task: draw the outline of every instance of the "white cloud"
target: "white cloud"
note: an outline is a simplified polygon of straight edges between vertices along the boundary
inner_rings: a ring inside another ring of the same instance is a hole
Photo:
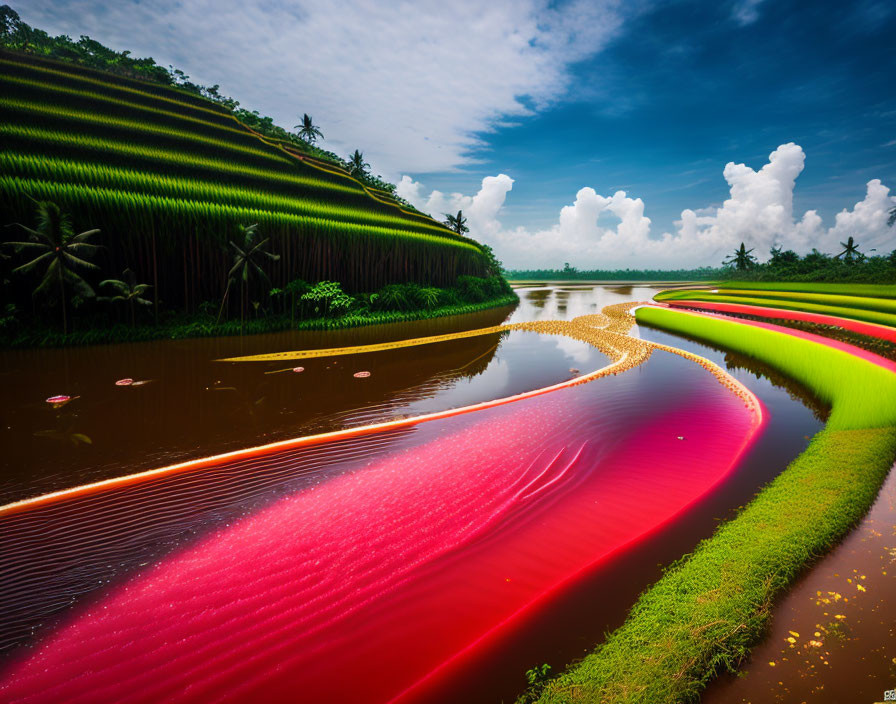
[[[484,178],[479,192],[473,197],[457,193],[447,196],[437,191],[424,195],[422,184],[404,176],[398,192],[418,207],[436,215],[463,209],[473,236],[492,246],[505,265],[512,268],[552,268],[568,260],[580,268],[689,267],[718,264],[743,241],[763,259],[775,244],[804,253],[814,247],[832,254],[847,237],[854,236],[866,252],[873,248],[882,253],[896,246],[893,230],[886,225],[888,211],[896,205],[896,200],[879,180],[868,181],[865,198],[850,209],[838,213],[832,226],[826,230],[815,210],[806,211],[799,219],[794,219],[793,196],[796,180],[804,167],[805,155],[799,144],[783,144],[770,154],[768,163],[757,171],[743,164],[728,163],[722,173],[729,186],[729,198],[718,208],[684,209],[674,231],[653,238],[643,201],[620,191],[606,198],[587,186],[579,190],[573,203],[562,208],[557,223],[548,229],[504,228],[498,218],[514,180],[505,174]]]
[[[746,26],[756,21],[759,17],[759,6],[763,0],[740,0],[734,4],[733,13],[733,18],[742,26]]]
[[[374,3],[361,0],[299,1],[253,0],[145,0],[141,2],[100,3],[95,0],[30,0],[20,10],[25,21],[54,33],[87,34],[114,47],[153,56],[160,63],[177,65],[203,84],[220,83],[222,91],[290,128],[304,111],[310,113],[328,138],[324,146],[344,155],[360,147],[375,171],[391,177],[403,171],[417,173],[448,170],[466,162],[469,151],[480,144],[479,136],[507,119],[528,115],[561,97],[570,85],[569,64],[599,52],[619,30],[633,4],[614,0],[570,0],[559,4],[545,0],[456,0],[448,5],[440,0]]]

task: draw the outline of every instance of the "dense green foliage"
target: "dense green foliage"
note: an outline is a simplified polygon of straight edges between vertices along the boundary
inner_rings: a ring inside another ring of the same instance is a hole
[[[801,257],[795,252],[777,247],[772,249],[766,262],[758,263],[742,245],[730,259],[720,278],[757,281],[834,282],[856,282],[889,284],[896,283],[896,249],[885,255],[870,256],[862,253],[854,238],[850,237],[843,245],[845,249],[836,255],[825,254],[815,249]]]
[[[291,291],[274,289],[266,313],[257,317],[250,317],[241,324],[241,320],[218,321],[215,314],[217,306],[213,301],[202,305],[199,312],[190,314],[169,311],[163,315],[158,325],[149,324],[148,314],[138,318],[137,326],[123,323],[125,314],[129,317],[132,307],[113,325],[106,324],[105,316],[88,316],[82,319],[80,327],[66,334],[54,326],[24,326],[20,324],[21,311],[7,309],[0,317],[0,345],[15,347],[43,346],[47,347],[184,338],[266,333],[287,330],[330,330],[386,323],[395,323],[473,313],[491,308],[516,304],[519,300],[513,293],[504,293],[474,301],[465,300],[457,289],[438,289],[438,303],[434,308],[414,308],[394,306],[388,302],[376,303],[378,294],[359,294],[348,297],[337,284],[311,287],[299,281],[297,289],[304,292],[291,305]],[[349,307],[326,305],[332,300],[344,296],[350,300]],[[503,290],[507,283],[494,278],[488,288]],[[305,296],[315,288],[319,289],[316,295]]]
[[[848,354],[771,331],[751,328],[748,335],[738,323],[652,308],[638,309],[637,321],[680,333],[753,357],[787,374],[833,407],[828,425],[793,463],[732,520],[666,571],[665,575],[639,598],[626,622],[591,653],[545,687],[538,701],[546,703],[569,702],[643,703],[696,701],[705,684],[720,670],[735,670],[767,626],[774,598],[797,578],[804,566],[832,547],[869,508],[896,455],[896,378],[892,373]]]

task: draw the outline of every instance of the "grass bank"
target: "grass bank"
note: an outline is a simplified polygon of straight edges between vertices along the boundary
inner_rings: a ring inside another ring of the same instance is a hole
[[[865,296],[821,293],[775,291],[765,292],[756,291],[754,295],[748,290],[726,289],[717,293],[699,290],[665,291],[655,296],[656,301],[684,300],[715,302],[729,302],[824,314],[853,319],[892,327],[896,327],[896,301]]]
[[[145,341],[159,339],[180,339],[198,337],[232,336],[278,332],[288,330],[332,330],[388,323],[407,322],[473,313],[497,307],[515,305],[519,299],[515,294],[506,294],[480,303],[466,303],[412,311],[370,311],[334,317],[322,317],[294,321],[287,315],[275,315],[249,320],[242,327],[239,319],[217,323],[215,316],[210,314],[175,315],[157,325],[131,327],[123,324],[107,327],[78,330],[64,334],[57,329],[40,327],[19,329],[0,335],[0,347],[55,347]]]
[[[536,692],[538,702],[692,702],[719,670],[736,668],[765,630],[775,597],[794,581],[804,567],[836,544],[870,507],[896,456],[896,375],[849,354],[773,331],[755,328],[745,331],[741,324],[717,319],[701,318],[676,311],[642,308],[637,311],[638,322],[677,332],[753,357],[796,380],[833,408],[827,425],[793,463],[763,490],[736,517],[720,527],[714,535],[668,569],[662,578],[639,598],[626,622],[585,658]]]
[[[721,289],[750,289],[760,291],[783,291],[836,294],[851,296],[866,296],[880,298],[896,298],[896,285],[886,284],[846,283],[792,282],[727,281],[716,284]]]

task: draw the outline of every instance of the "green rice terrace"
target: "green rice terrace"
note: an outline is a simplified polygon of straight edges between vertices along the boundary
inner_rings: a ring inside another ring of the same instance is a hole
[[[240,122],[227,107],[179,89],[28,55],[0,51],[0,205],[7,220],[35,229],[39,203],[50,203],[58,209],[59,229],[99,230],[75,246],[90,254],[80,272],[68,271],[63,292],[75,332],[68,341],[84,341],[233,331],[219,323],[235,316],[241,321],[236,331],[294,326],[331,327],[463,312],[515,301],[488,250],[398,199],[361,168],[353,176],[341,162],[309,144],[268,137]],[[145,289],[134,323],[174,320],[167,330],[89,331],[105,314],[126,323],[129,313],[95,302],[92,292],[101,279],[120,280],[127,269]],[[11,340],[17,344],[62,342],[52,330],[19,331]],[[225,296],[234,275],[234,250],[248,252],[264,242],[244,264],[243,282]],[[13,277],[21,292],[14,296],[20,310],[32,306],[20,277]],[[7,331],[14,326],[15,310],[7,310]],[[73,279],[88,269],[87,287]],[[318,281],[326,286],[312,293]]]

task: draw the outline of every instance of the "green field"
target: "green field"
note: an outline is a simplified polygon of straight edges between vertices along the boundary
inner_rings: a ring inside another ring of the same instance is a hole
[[[820,285],[816,291],[799,291],[728,288],[718,289],[717,293],[711,291],[690,289],[661,292],[654,297],[656,301],[688,300],[710,302],[726,302],[782,309],[790,309],[854,319],[892,327],[896,327],[896,300],[865,295],[828,292],[829,285]],[[876,293],[875,288],[887,292],[894,287],[866,285],[863,292]]]
[[[642,308],[637,311],[637,321],[754,357],[794,379],[832,407],[828,423],[798,458],[733,519],[667,571],[662,579],[640,597],[625,623],[591,653],[536,693],[540,703],[585,702],[639,703],[696,701],[704,687],[720,670],[735,670],[765,631],[775,598],[799,576],[804,567],[836,544],[871,505],[896,456],[896,376],[886,370],[849,354],[781,333],[714,318],[703,318],[673,310]]]
[[[154,292],[168,309],[187,311],[222,297],[231,263],[227,242],[237,238],[238,227],[258,223],[260,236],[270,238],[269,250],[281,258],[266,265],[273,287],[282,287],[294,279],[339,281],[348,292],[374,291],[387,284],[408,282],[447,287],[463,275],[488,276],[490,264],[477,242],[457,235],[439,222],[405,207],[387,192],[364,185],[335,164],[302,153],[296,145],[258,135],[235,119],[224,107],[181,90],[30,56],[0,51],[0,138],[5,146],[0,157],[0,205],[4,221],[34,225],[34,200],[52,200],[70,214],[76,231],[98,228],[102,231],[94,241],[104,247],[97,263],[113,277],[129,266],[141,281],[153,283]]]

